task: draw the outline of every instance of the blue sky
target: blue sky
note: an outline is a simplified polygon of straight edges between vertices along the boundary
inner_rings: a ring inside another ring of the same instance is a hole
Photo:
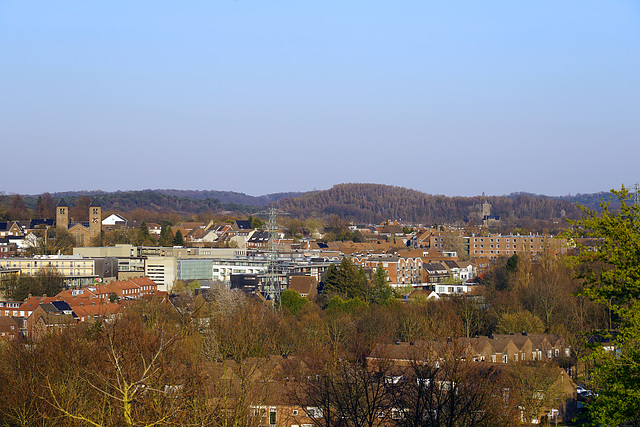
[[[2,192],[31,194],[75,190],[129,190],[159,188],[230,190],[255,195],[277,192],[325,189],[342,182],[371,182],[408,187],[428,193],[449,195],[506,194],[519,191],[558,195],[603,191],[640,180],[637,161],[640,150],[640,4],[636,1],[331,1],[230,0],[186,1],[0,1],[0,142],[4,152]]]

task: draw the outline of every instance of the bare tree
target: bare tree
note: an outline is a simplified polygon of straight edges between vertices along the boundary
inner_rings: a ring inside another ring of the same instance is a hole
[[[562,396],[562,390],[559,381],[563,371],[555,365],[550,363],[538,362],[520,362],[510,367],[509,372],[509,381],[512,399],[516,401],[522,412],[522,419],[525,423],[534,424],[539,423],[540,418],[543,408],[549,408],[557,404],[557,400]]]
[[[390,370],[391,366],[387,360],[377,360],[368,364],[364,361],[341,359],[332,364],[317,359],[306,363],[308,369],[297,374],[298,381],[295,385],[292,395],[293,401],[305,409],[306,415],[318,426],[373,427],[387,424],[390,418],[392,399],[392,389],[390,385]]]
[[[502,373],[489,365],[468,360],[465,356],[464,349],[458,340],[435,341],[413,346],[412,359],[403,376],[396,386],[393,418],[396,425],[403,426],[508,426],[513,424],[513,408],[505,398],[506,387]]]
[[[61,367],[57,366],[43,375],[47,391],[42,397],[56,412],[61,422],[80,423],[96,426],[119,424],[131,426],[181,425],[194,418],[209,418],[209,414],[192,412],[193,399],[197,399],[202,382],[192,346],[184,337],[192,336],[169,305],[139,304],[125,310],[120,318],[113,322],[97,323],[88,331],[77,329],[65,334],[65,340],[49,342],[56,350],[48,354],[61,351],[60,343],[66,342],[73,357]]]

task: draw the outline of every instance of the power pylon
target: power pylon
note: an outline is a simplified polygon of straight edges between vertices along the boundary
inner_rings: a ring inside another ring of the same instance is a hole
[[[631,187],[633,194],[633,200],[634,204],[640,206],[640,184],[636,182],[635,184],[631,186]]]
[[[267,220],[266,224],[269,237],[266,254],[268,262],[268,267],[265,281],[260,286],[260,290],[271,298],[274,303],[280,303],[280,298],[282,291],[280,282],[278,279],[278,262],[277,264],[278,252],[279,228],[276,220],[278,216],[284,216],[290,214],[271,206],[264,210],[255,214],[258,215],[266,216]]]

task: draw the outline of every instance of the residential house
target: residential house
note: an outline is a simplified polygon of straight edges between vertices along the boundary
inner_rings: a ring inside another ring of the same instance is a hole
[[[13,242],[7,237],[2,237],[4,238],[0,238],[0,258],[15,257],[18,253],[17,244]]]
[[[22,305],[23,301],[0,301],[0,316],[3,317],[13,317],[11,316],[19,317],[20,306]]]
[[[116,214],[111,214],[101,222],[102,230],[105,231],[111,231],[117,229],[127,228],[127,223],[128,223],[127,219],[120,215]]]
[[[248,240],[246,246],[253,249],[264,248],[268,247],[269,241],[269,231],[255,231]]]
[[[49,333],[60,330],[78,324],[78,319],[70,306],[65,301],[59,300],[54,300],[48,303],[41,303],[37,305],[27,319],[27,329],[28,337],[35,339],[40,339]]]
[[[451,275],[448,269],[441,263],[422,263],[422,278],[421,283],[428,286],[431,290],[435,290],[435,286],[448,279],[451,279]]]
[[[415,285],[421,282],[422,259],[418,258],[413,258],[376,256],[360,257],[357,256],[353,258],[354,263],[361,266],[366,269],[370,269],[373,271],[380,266],[385,270],[389,284],[393,286]]]
[[[149,222],[151,223],[146,223],[148,230],[150,235],[155,236],[160,236],[162,228],[161,224]]]
[[[297,292],[303,297],[312,300],[317,296],[318,281],[315,277],[309,276],[299,276],[290,276],[288,289],[291,289]]]
[[[19,237],[24,236],[24,230],[19,221],[0,221],[0,237],[6,237],[10,236]]]
[[[21,336],[20,331],[20,320],[13,317],[7,316],[2,316],[0,319],[0,341],[11,341],[16,339]]]

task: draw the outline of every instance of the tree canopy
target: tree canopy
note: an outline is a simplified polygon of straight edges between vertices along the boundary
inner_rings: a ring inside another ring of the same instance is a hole
[[[577,257],[578,275],[584,282],[583,295],[608,307],[612,314],[610,330],[602,333],[611,340],[614,350],[597,347],[590,357],[596,366],[591,376],[598,389],[598,395],[589,407],[589,415],[592,422],[610,425],[631,423],[635,425],[640,421],[640,218],[640,206],[632,202],[630,193],[624,187],[619,191],[611,190],[620,203],[620,211],[612,211],[609,201],[601,203],[602,211],[598,213],[583,207],[584,217],[571,223],[573,230],[567,234],[577,242],[582,238],[587,238],[596,243],[594,247],[578,246],[580,251]]]
[[[362,268],[359,269],[348,257],[344,257],[338,266],[332,265],[328,269],[325,275],[323,293],[330,295],[339,295],[346,298],[353,298],[357,297],[363,300],[368,300],[370,295],[366,274]]]

